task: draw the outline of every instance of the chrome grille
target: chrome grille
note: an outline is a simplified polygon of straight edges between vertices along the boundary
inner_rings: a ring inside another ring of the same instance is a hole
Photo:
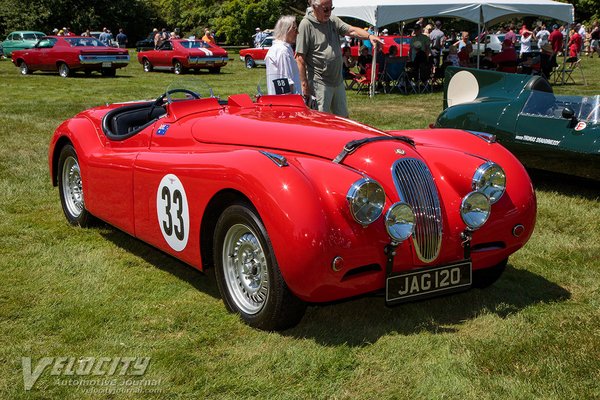
[[[407,158],[396,161],[392,169],[393,178],[401,200],[411,205],[415,214],[416,219],[415,230],[413,234],[413,242],[418,256],[421,261],[429,263],[436,259],[440,251],[442,236],[442,223],[441,208],[438,193],[431,173],[425,163],[420,160],[412,158]]]

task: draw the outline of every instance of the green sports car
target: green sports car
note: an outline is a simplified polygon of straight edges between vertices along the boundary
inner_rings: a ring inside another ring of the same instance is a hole
[[[543,77],[472,69],[449,67],[446,71],[444,90],[444,109],[435,123],[435,127],[457,128],[476,132],[489,140],[496,140],[513,152],[527,167],[573,175],[600,181],[600,96],[571,96],[555,95],[549,83]]]

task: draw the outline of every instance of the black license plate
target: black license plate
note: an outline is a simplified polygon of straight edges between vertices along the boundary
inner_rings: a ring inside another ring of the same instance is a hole
[[[461,263],[397,274],[388,277],[386,281],[386,304],[393,304],[426,298],[469,289],[472,282],[472,266],[471,262],[461,262]]]

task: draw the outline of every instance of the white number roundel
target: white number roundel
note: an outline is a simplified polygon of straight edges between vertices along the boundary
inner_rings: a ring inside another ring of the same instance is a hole
[[[172,174],[168,174],[163,177],[158,187],[156,199],[158,221],[163,237],[172,249],[176,251],[181,251],[186,247],[189,235],[189,213],[188,204],[185,191],[181,182],[177,176]]]

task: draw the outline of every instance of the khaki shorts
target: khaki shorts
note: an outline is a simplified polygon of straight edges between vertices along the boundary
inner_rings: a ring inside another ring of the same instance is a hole
[[[343,82],[337,86],[327,86],[314,80],[311,85],[312,87],[312,91],[315,95],[318,106],[318,110],[320,111],[332,113],[344,117],[348,117],[347,105],[345,87]]]

